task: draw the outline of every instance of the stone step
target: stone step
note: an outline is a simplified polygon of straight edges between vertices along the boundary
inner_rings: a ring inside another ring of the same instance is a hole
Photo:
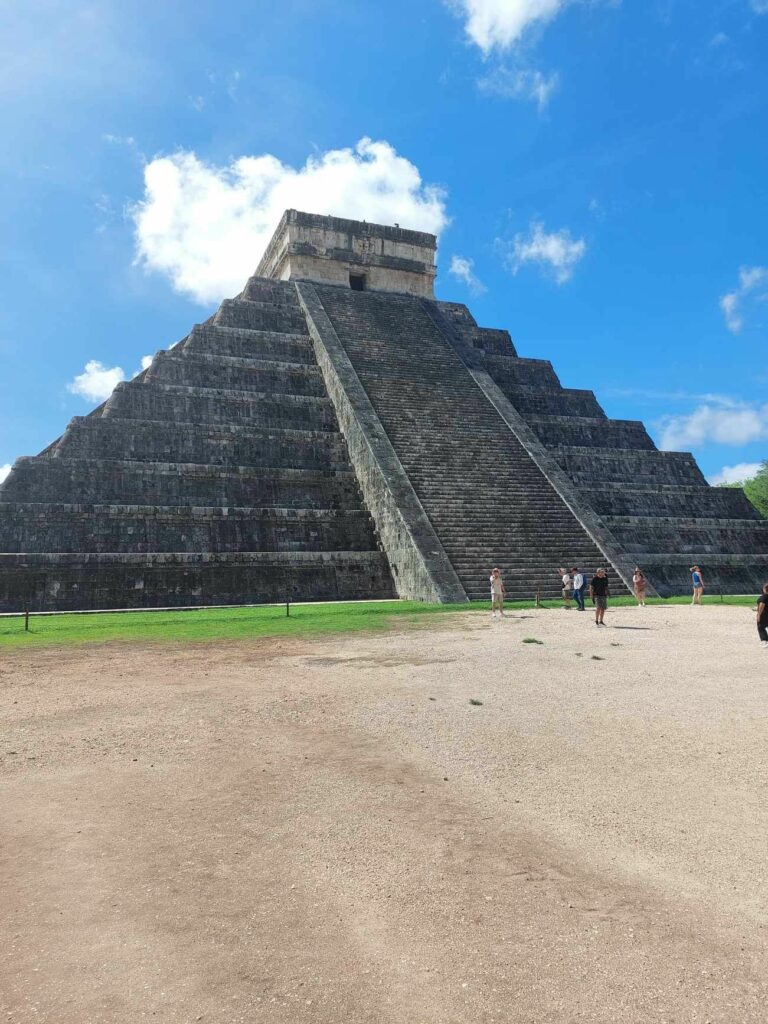
[[[285,371],[298,373],[302,372],[309,373],[320,370],[315,362],[299,361],[264,355],[256,352],[249,357],[223,355],[218,353],[203,352],[183,345],[157,354],[161,356],[165,354],[202,366],[225,367],[234,370],[241,370],[246,373],[263,368],[272,368]]]
[[[252,360],[248,366],[239,361],[235,364],[219,362],[210,357],[197,357],[192,353],[159,352],[148,370],[145,379],[147,383],[157,382],[209,389],[213,388],[230,391],[284,394],[326,397],[325,385],[317,365],[304,365],[262,360]]]
[[[723,520],[723,526],[715,520],[708,526],[694,526],[683,524],[673,525],[661,517],[654,525],[653,519],[645,527],[638,524],[625,525],[620,522],[610,521],[610,528],[628,551],[642,558],[645,552],[672,554],[688,552],[687,559],[694,562],[697,555],[716,555],[726,551],[733,554],[755,554],[762,550],[768,553],[768,520],[755,521]],[[744,525],[736,527],[727,524],[741,521]]]
[[[594,488],[588,492],[590,502],[597,513],[602,516],[632,515],[687,516],[698,517],[759,518],[759,514],[740,490],[725,488],[679,486],[675,487],[618,487],[607,484],[601,488]]]
[[[752,554],[740,555],[720,552],[720,553],[702,553],[698,556],[689,553],[667,554],[643,554],[642,561],[638,559],[647,577],[662,596],[691,593],[690,564],[700,564],[703,573],[706,587],[705,591],[710,597],[719,594],[754,594],[756,599],[768,577],[768,556]]]
[[[453,546],[460,555],[465,552],[469,558],[489,547],[507,544],[513,549],[521,547],[527,548],[528,557],[534,562],[539,558],[547,560],[551,558],[551,549],[563,546],[572,547],[581,538],[580,550],[590,552],[598,550],[594,544],[583,542],[583,534],[573,531],[554,532],[537,530],[535,524],[523,524],[520,528],[510,531],[494,527],[494,524],[487,524],[486,528],[474,530],[475,523],[470,519],[463,533],[458,524],[454,527],[445,528],[443,524],[439,524],[444,538],[444,547]],[[541,545],[540,550],[531,550],[532,545]]]
[[[500,381],[500,388],[519,412],[524,415],[593,418],[605,421],[606,416],[596,399],[593,392],[573,389],[536,387],[524,385],[515,385],[507,381]]]
[[[501,565],[505,588],[508,594],[515,591],[524,591],[533,595],[539,589],[543,595],[562,596],[562,583],[558,578],[544,572],[539,573],[530,570],[510,571],[505,565]],[[472,573],[465,573],[462,577],[464,590],[490,598],[489,571],[485,566]],[[609,595],[619,596],[626,594],[626,589],[615,575],[609,582]],[[586,597],[589,591],[587,582]]]
[[[688,453],[648,450],[604,449],[580,447],[561,447],[552,449],[552,453],[574,482],[583,486],[606,483],[624,486],[629,482],[651,486],[662,485],[706,485],[705,479],[692,456]]]
[[[436,322],[447,324],[448,328],[460,337],[464,345],[481,350],[485,353],[512,359],[518,357],[508,331],[496,329],[479,327],[465,305],[439,301],[429,303],[432,317]]]
[[[167,419],[205,423],[243,424],[250,427],[337,431],[338,426],[332,404],[328,398],[254,392],[250,393],[132,381],[117,386],[104,408],[104,417],[115,416],[122,419],[157,420]]]
[[[298,309],[299,303],[295,285],[291,282],[276,281],[271,279],[253,276],[248,281],[239,298],[254,301],[268,302],[278,305],[285,305]]]
[[[283,332],[293,334],[306,334],[306,322],[301,310],[266,306],[260,303],[237,299],[224,301],[214,316],[214,325],[219,326],[241,328],[252,330]]]
[[[510,582],[506,586],[505,601],[534,601],[537,597],[541,600],[562,602],[562,590],[555,584],[550,584],[542,580],[532,579],[518,584]],[[464,589],[470,601],[487,601],[490,609],[491,598],[489,588],[471,583],[463,583]],[[622,588],[621,592],[612,592],[608,596],[626,596],[627,590]],[[592,609],[592,602],[585,592],[585,602],[588,608]]]
[[[195,464],[64,458],[44,459],[34,457],[18,459],[3,491],[4,500],[16,502],[119,503],[218,506],[238,505],[307,508],[361,508],[361,500],[355,476],[350,472],[329,472],[295,469],[273,469],[246,467],[227,467]]]
[[[525,418],[540,439],[547,445],[559,448],[565,446],[655,450],[655,446],[644,425],[638,421],[537,415],[527,414]]]
[[[230,553],[138,553],[127,554],[77,552],[0,554],[0,611],[21,611],[26,603],[31,611],[156,607],[279,602],[287,600],[351,600],[396,597],[385,557],[380,552],[252,552]]]
[[[573,552],[568,558],[572,565],[579,551],[589,557],[598,553],[599,548],[588,539],[583,541],[584,534],[543,532],[536,529],[534,525],[526,526],[514,531],[495,529],[491,525],[485,530],[475,532],[470,528],[462,535],[458,526],[445,530],[444,546],[454,550],[458,559],[474,559],[479,554],[491,548],[507,547],[512,558],[517,550],[523,550],[530,564],[552,564],[552,551],[564,548]],[[561,553],[557,557],[557,566],[562,565]]]
[[[616,527],[633,525],[643,528],[662,528],[666,526],[678,529],[685,529],[689,528],[706,530],[711,527],[727,529],[739,529],[762,530],[768,526],[768,520],[762,517],[746,519],[742,518],[715,517],[665,516],[649,516],[614,516],[606,517],[606,522]]]
[[[473,473],[469,464],[465,473],[458,471],[452,466],[446,467],[443,473],[428,473],[414,469],[409,465],[412,480],[418,480],[436,491],[444,492],[448,497],[452,494],[463,494],[466,499],[476,503],[475,495],[468,495],[465,483],[478,487],[497,505],[496,497],[508,493],[526,493],[533,498],[537,495],[551,495],[552,489],[549,483],[538,478],[531,469],[518,475],[514,481],[508,481],[501,485],[488,476],[486,472]],[[456,487],[462,488],[457,492]],[[497,471],[496,481],[499,475]]]
[[[478,561],[470,565],[454,566],[464,586],[479,587],[487,592],[489,585],[488,581],[490,569],[496,564],[502,568],[506,586],[522,584],[548,587],[559,591],[562,587],[561,578],[552,570],[551,566],[539,567],[510,562],[505,558],[498,557],[482,561]],[[623,585],[615,575],[613,579],[621,594],[626,591]],[[590,565],[600,566],[600,562],[593,560]]]
[[[309,337],[303,334],[294,334],[269,331],[257,331],[210,325],[199,325],[194,328],[183,344],[184,351],[189,352],[243,358],[270,358],[293,362],[311,364],[315,362],[314,355]]]
[[[491,376],[503,389],[505,385],[512,384],[516,385],[525,384],[551,388],[558,388],[560,384],[551,362],[544,360],[494,355],[487,355],[484,361],[485,367]]]
[[[364,551],[377,549],[370,515],[364,510],[321,509],[163,506],[0,502],[0,552],[193,552],[296,551]]]
[[[301,306],[295,293],[291,296],[264,296],[253,298],[246,296],[242,293],[238,296],[231,300],[224,300],[241,303],[246,303],[253,308],[258,308],[270,311],[277,311],[281,313],[287,313],[290,315],[297,313],[301,315]]]
[[[556,568],[550,564],[529,566],[519,562],[509,561],[500,557],[497,552],[497,557],[485,563],[476,563],[471,572],[469,566],[463,566],[462,570],[469,580],[473,578],[487,590],[489,589],[489,575],[492,567],[497,566],[501,569],[505,585],[517,584],[529,577],[543,583],[559,592],[562,590],[561,576]],[[581,564],[587,587],[590,580],[599,567],[606,569],[611,587],[618,586],[623,590],[623,585],[615,571],[605,564],[605,560],[598,557],[593,557]]]
[[[702,559],[693,558],[686,552],[663,553],[655,552],[648,553],[648,558],[659,564],[671,566],[685,566],[687,572],[691,564],[699,564],[702,569],[719,566],[742,567],[746,566],[750,567],[757,566],[762,574],[768,566],[768,551],[758,552],[742,553],[720,552],[716,554],[702,555]]]
[[[512,514],[512,509],[509,505],[509,500],[523,500],[526,506],[516,511],[517,515],[528,519],[554,507],[560,507],[560,503],[550,491],[510,485],[490,491],[483,481],[474,481],[470,478],[467,484],[476,486],[478,490],[489,495],[488,500],[494,506],[487,514],[477,509],[477,502],[458,489],[459,485],[438,486],[436,480],[433,487],[429,481],[416,479],[411,481],[417,494],[421,493],[440,499],[435,512],[436,517],[442,518],[447,514],[460,509],[465,511],[469,508],[476,510],[480,521],[501,517]]]
[[[456,558],[474,558],[492,547],[510,552],[525,551],[527,559],[533,564],[540,560],[552,563],[552,552],[561,552],[557,557],[558,564],[562,564],[560,555],[566,550],[571,550],[580,538],[577,534],[560,534],[556,535],[536,533],[529,530],[523,530],[513,533],[489,530],[482,531],[483,540],[481,544],[465,544],[466,537],[472,533],[473,524],[469,523],[468,528],[463,534],[459,527],[449,530],[443,529],[441,524],[432,523],[436,528],[440,527],[439,534],[442,538],[444,548],[456,551]],[[533,545],[537,546],[535,553],[530,552]],[[574,553],[565,560],[573,561]],[[594,547],[587,547],[588,552],[594,551]],[[583,550],[584,544],[578,546]]]
[[[52,453],[52,457],[124,459],[135,461],[154,461],[287,468],[350,470],[347,450],[342,436],[339,432],[250,427],[246,425],[209,424],[185,422],[127,419],[111,417],[74,417]]]
[[[477,517],[470,508],[465,515],[457,514],[454,518],[448,519],[433,511],[429,520],[448,538],[458,534],[462,539],[462,543],[469,543],[473,534],[484,537],[507,536],[511,539],[525,535],[529,536],[533,534],[543,540],[552,537],[569,540],[573,537],[582,537],[584,532],[574,528],[564,528],[559,530],[546,526],[542,528],[539,524],[539,518],[531,516],[524,517],[520,513],[510,512],[508,519],[482,519]],[[547,512],[545,507],[541,512]]]
[[[536,538],[530,538],[527,544],[515,539],[505,543],[504,538],[489,537],[486,543],[468,552],[456,543],[449,540],[444,544],[445,550],[450,554],[452,563],[455,567],[482,566],[488,559],[494,564],[501,557],[505,565],[526,565],[532,569],[540,569],[550,571],[565,563],[576,564],[605,564],[605,557],[594,545],[584,544],[577,546],[566,538],[558,543],[536,545]],[[535,553],[530,552],[535,545]]]

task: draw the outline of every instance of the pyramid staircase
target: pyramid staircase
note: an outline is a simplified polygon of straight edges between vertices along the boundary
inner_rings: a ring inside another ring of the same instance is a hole
[[[590,572],[609,562],[473,380],[426,308],[424,300],[412,296],[358,292],[318,285],[314,288],[469,599],[487,599],[489,569],[500,565],[510,598],[554,597],[560,594],[558,566],[576,564]],[[626,589],[614,572],[613,591]]]

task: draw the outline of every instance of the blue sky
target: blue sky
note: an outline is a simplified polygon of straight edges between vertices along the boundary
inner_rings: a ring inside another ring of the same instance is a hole
[[[521,355],[551,359],[565,386],[593,388],[610,416],[644,419],[658,444],[694,451],[707,475],[768,458],[768,0],[409,0],[291,0],[275,3],[79,3],[0,0],[0,260],[0,467],[38,451],[60,434],[70,416],[88,412],[106,387],[138,370],[145,356],[176,341],[242,284],[255,266],[279,208],[293,206],[440,231],[438,297],[468,303],[481,325],[509,328]]]

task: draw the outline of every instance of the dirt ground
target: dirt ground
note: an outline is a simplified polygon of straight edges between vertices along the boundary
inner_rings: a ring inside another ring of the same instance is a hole
[[[607,629],[575,611],[519,612],[494,623],[486,613],[440,618],[399,633],[199,646],[114,646],[2,654],[0,953],[0,1022],[61,1024],[308,1022],[319,1024],[464,1024],[468,1022],[681,1022],[743,1024],[768,1018],[766,799],[768,656],[758,645],[750,609],[730,607],[609,609]]]

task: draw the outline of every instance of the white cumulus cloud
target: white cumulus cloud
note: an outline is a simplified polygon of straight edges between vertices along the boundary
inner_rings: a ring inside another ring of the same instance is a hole
[[[477,82],[481,91],[510,99],[528,99],[536,102],[540,111],[544,109],[559,85],[560,79],[558,72],[547,74],[527,65],[526,51],[530,49],[527,39],[535,28],[541,29],[554,20],[568,7],[574,4],[593,4],[597,2],[615,4],[619,0],[443,0],[463,20],[467,39],[478,47],[486,60],[509,58],[513,66],[499,64]]]
[[[542,222],[533,221],[527,233],[518,233],[511,244],[499,241],[498,245],[504,256],[505,263],[515,275],[526,264],[537,265],[553,275],[558,284],[563,284],[571,278],[576,266],[586,253],[587,246],[584,239],[574,239],[568,229],[563,228],[557,231],[547,232]]]
[[[486,55],[495,49],[505,50],[518,43],[529,28],[536,24],[545,24],[555,18],[572,0],[449,0],[450,4],[461,13],[465,21],[465,29],[468,36]]]
[[[768,0],[751,0],[751,7],[754,12],[758,14],[763,14],[768,13]]]
[[[97,360],[90,360],[86,364],[83,372],[75,377],[66,387],[69,392],[92,402],[103,402],[110,396],[116,385],[127,378],[121,366],[108,367]],[[151,364],[153,356],[144,356],[141,360],[141,366],[132,376],[148,368]]]
[[[473,294],[478,295],[483,293],[487,290],[484,284],[478,279],[473,270],[474,264],[473,260],[456,255],[452,255],[451,261],[449,269],[449,273],[458,280],[465,284]]]
[[[720,306],[723,312],[728,330],[734,333],[739,333],[744,326],[744,305],[748,302],[768,302],[768,268],[760,266],[741,267],[739,271],[739,283],[735,289],[721,297]]]
[[[0,466],[0,483],[2,483],[10,473],[12,467],[10,463],[6,464]]]
[[[700,405],[689,414],[665,417],[660,421],[661,433],[660,447],[665,450],[686,450],[711,442],[730,445],[740,445],[768,438],[768,404],[753,404],[741,402],[722,405],[707,403]]]
[[[546,75],[535,69],[510,68],[500,64],[477,82],[478,86],[483,93],[511,99],[527,99],[535,101],[540,111],[545,108],[559,84],[559,76],[557,72]]]
[[[301,168],[294,168],[269,155],[239,157],[225,167],[205,163],[192,151],[152,160],[145,168],[145,198],[132,206],[138,263],[169,278],[174,288],[205,304],[236,294],[254,270],[283,212],[290,208],[406,227],[439,234],[448,222],[445,191],[436,185],[425,185],[417,167],[386,142],[362,138],[355,147],[335,150],[309,158]]]
[[[761,463],[741,463],[730,466],[725,466],[717,473],[708,479],[712,485],[742,483],[754,478],[761,467]]]
[[[90,360],[86,364],[83,372],[75,377],[66,387],[69,391],[90,401],[100,402],[109,397],[116,385],[125,379],[125,374],[121,367],[117,366],[109,368],[97,360]]]

